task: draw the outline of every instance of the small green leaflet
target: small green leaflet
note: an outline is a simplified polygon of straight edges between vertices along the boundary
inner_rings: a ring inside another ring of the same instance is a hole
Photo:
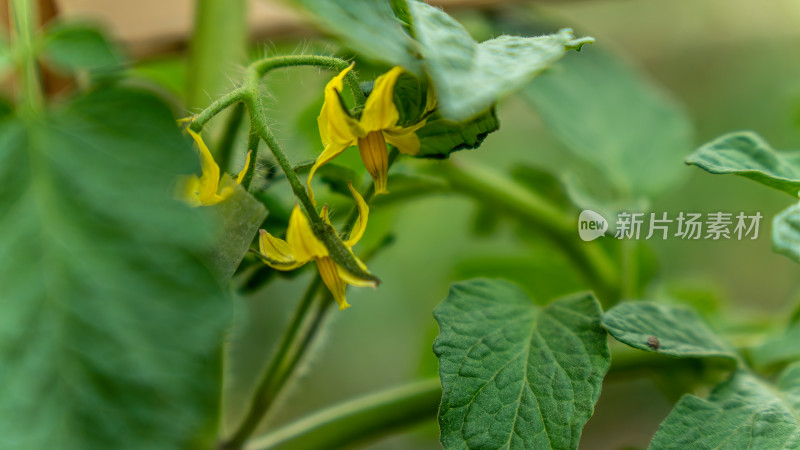
[[[440,9],[419,1],[409,1],[408,5],[413,19],[413,28],[423,60],[423,68],[433,82],[443,117],[457,121],[466,120],[484,111],[503,97],[521,88],[540,72],[562,57],[568,50],[579,49],[583,44],[593,42],[592,38],[575,39],[572,30],[564,29],[555,34],[535,37],[502,36],[480,43],[474,41],[464,27]]]
[[[434,351],[439,359],[443,396],[439,414],[442,444],[446,448],[577,448],[583,426],[592,414],[610,359],[605,332],[600,324],[601,310],[598,301],[590,293],[576,294],[556,301],[545,307],[537,306],[516,286],[501,280],[478,279],[452,284],[448,297],[433,311],[441,330],[434,344]]]
[[[796,197],[800,188],[800,158],[796,152],[789,153],[776,151],[756,133],[750,132],[737,132],[724,135],[701,147],[686,159],[686,163],[695,165],[713,174],[735,174],[748,178]]]
[[[602,320],[603,325],[614,338],[630,346],[643,350],[656,352],[677,357],[722,357],[738,362],[739,356],[707,326],[698,315],[691,310],[672,305],[641,301],[632,301],[619,304],[605,313]]]
[[[800,364],[785,369],[776,387],[744,370],[735,371],[731,378],[717,387],[706,401],[694,395],[684,396],[661,425],[650,446],[650,450],[673,449],[694,449],[698,450],[732,448],[765,449],[800,449]]]

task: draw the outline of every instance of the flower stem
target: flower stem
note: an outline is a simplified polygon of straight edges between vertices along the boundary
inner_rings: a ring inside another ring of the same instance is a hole
[[[9,3],[14,31],[12,35],[13,50],[18,60],[18,67],[19,81],[22,86],[21,93],[17,101],[23,111],[34,113],[41,111],[44,103],[39,77],[39,73],[36,61],[36,55],[34,43],[34,37],[38,13],[37,2],[33,0],[13,0]]]
[[[441,387],[438,379],[433,378],[393,388],[333,406],[275,430],[255,439],[247,446],[248,450],[304,448],[337,448],[368,440],[394,430],[435,418],[441,397]]]

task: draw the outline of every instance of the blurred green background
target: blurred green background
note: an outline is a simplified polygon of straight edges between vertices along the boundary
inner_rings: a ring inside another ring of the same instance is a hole
[[[510,16],[518,23],[529,16],[551,24],[549,30],[565,25],[597,39],[595,46],[613,50],[662,87],[685,108],[695,127],[696,146],[727,132],[751,128],[779,149],[800,148],[800,62],[796,49],[800,41],[800,3],[792,1],[752,2],[744,0],[616,1],[599,0],[516,4],[512,9],[495,8],[490,15],[477,9],[458,9],[452,13],[480,40],[499,34]],[[478,236],[473,231],[476,208],[472,202],[460,196],[431,195],[399,206],[374,207],[362,251],[393,231],[396,241],[370,261],[370,269],[384,280],[379,289],[348,289],[349,310],[332,313],[310,359],[265,425],[274,426],[294,420],[316,409],[363,394],[418,378],[436,375],[437,364],[431,348],[437,329],[431,311],[446,295],[450,283],[462,278],[503,274],[524,284],[547,282],[536,274],[546,270],[553,253],[534,236],[522,242],[511,221]],[[796,305],[799,277],[795,263],[770,251],[771,218],[792,201],[783,194],[741,178],[714,176],[686,165],[686,183],[654,201],[653,212],[759,211],[764,216],[757,241],[684,241],[676,238],[648,241],[658,261],[658,273],[647,289],[652,298],[678,293],[718,307],[728,318],[722,326],[732,333],[742,324],[760,320],[781,322]],[[231,362],[226,401],[228,425],[234,424],[257,377],[312,274],[308,270],[293,278],[279,278],[263,289],[237,300],[235,326],[230,335]],[[593,417],[584,430],[581,449],[644,448],[675,400],[674,393],[664,393],[657,378],[608,379]],[[556,170],[582,164],[551,137],[534,110],[518,97],[509,97],[498,105],[501,130],[489,136],[480,149],[455,153],[452,159],[478,162],[506,172],[521,163]],[[266,109],[276,133],[295,162],[314,158],[321,149],[314,120],[321,104],[322,87],[332,74],[309,69],[294,69],[271,75],[266,84]],[[159,85],[167,96],[180,96],[186,73],[184,53],[140,60],[134,73]],[[319,37],[302,37],[253,44],[253,57],[293,52],[336,51],[336,43]],[[374,449],[440,448],[433,417],[426,426],[371,444]],[[355,151],[349,150],[341,162],[364,171]],[[333,197],[333,218],[346,214],[347,199],[341,198],[340,212]],[[384,70],[359,61],[362,76]],[[395,168],[412,167],[421,162],[404,159]]]

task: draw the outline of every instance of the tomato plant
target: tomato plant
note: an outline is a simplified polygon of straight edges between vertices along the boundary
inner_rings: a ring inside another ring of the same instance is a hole
[[[243,61],[246,2],[200,1],[181,96],[169,96],[144,76],[145,65],[128,57],[100,28],[67,20],[39,28],[35,1],[11,0],[11,40],[0,43],[0,70],[13,80],[14,102],[3,108],[0,122],[1,220],[0,294],[0,441],[5,449],[335,448],[364,443],[412,425],[436,421],[437,442],[445,448],[600,448],[581,436],[610,380],[655,379],[672,403],[649,440],[651,448],[800,448],[800,314],[744,318],[732,308],[722,308],[707,292],[669,288],[670,271],[660,267],[654,241],[764,243],[767,234],[775,251],[800,263],[800,204],[792,203],[772,218],[767,210],[665,211],[658,199],[681,187],[690,173],[736,174],[796,198],[800,192],[800,160],[794,152],[776,150],[754,131],[733,132],[696,147],[694,121],[670,95],[602,42],[513,7],[517,17],[488,14],[480,19],[492,38],[475,39],[468,28],[443,10],[418,0],[296,0],[334,44],[326,50],[277,51]],[[398,348],[425,347],[418,375],[396,377],[393,351],[372,346],[370,333],[385,328],[397,333]],[[488,150],[490,141],[502,139],[503,103],[535,113],[539,124]],[[415,208],[430,197],[471,207],[473,216]],[[41,90],[43,70],[71,81],[69,95],[48,95]],[[353,320],[361,310],[385,312],[364,320],[357,333],[325,333],[337,322]],[[432,331],[405,328],[400,312],[421,309]],[[354,366],[315,365],[332,347],[351,355]],[[369,388],[395,385],[364,396],[350,395],[342,380],[350,376]],[[540,139],[559,152],[558,164],[537,165]],[[295,418],[292,386],[305,389],[312,406]],[[283,73],[289,99],[272,96],[276,74]],[[513,161],[502,151],[516,144],[527,156]],[[445,293],[428,277],[443,273],[451,287]],[[276,124],[297,115],[292,137]],[[341,390],[343,400],[329,406],[324,400]],[[398,446],[427,445],[410,439]]]

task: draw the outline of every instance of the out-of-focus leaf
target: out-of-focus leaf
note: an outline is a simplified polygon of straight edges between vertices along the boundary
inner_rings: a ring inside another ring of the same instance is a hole
[[[399,65],[414,72],[418,72],[419,60],[414,51],[415,45],[414,41],[404,27],[404,22],[396,16],[392,6],[388,0],[294,0],[307,9],[324,28],[338,37],[348,46],[363,56],[392,65]],[[392,0],[400,5],[404,0]]]
[[[440,9],[418,1],[409,1],[408,5],[413,19],[413,29],[423,60],[423,67],[433,82],[443,117],[457,121],[466,120],[488,109],[501,98],[521,88],[536,75],[562,57],[568,50],[578,49],[587,42],[593,42],[591,38],[576,39],[571,30],[565,29],[551,35],[535,37],[502,36],[480,43],[475,42],[463,26]]]
[[[488,134],[495,131],[499,128],[499,122],[496,116],[495,109],[491,108],[485,112],[464,122],[457,122],[442,118],[438,112],[429,117],[425,125],[416,132],[420,140],[420,151],[418,155],[422,157],[445,158],[452,152],[464,149],[474,149],[480,146]]]
[[[757,347],[750,350],[750,359],[755,367],[761,369],[769,368],[778,364],[782,364],[800,361],[800,323],[793,323],[787,329],[777,336],[773,336]]]
[[[795,204],[776,215],[773,221],[772,240],[772,246],[774,251],[785,255],[797,262],[800,262],[800,204]]]
[[[686,163],[695,165],[713,174],[734,174],[749,178],[770,187],[786,192],[793,196],[797,196],[800,189],[800,164],[797,160],[797,155],[777,152],[757,134],[750,132],[738,132],[725,135],[701,147],[686,159]]]
[[[0,399],[0,447],[30,449],[96,449],[129,448],[168,449],[213,445],[205,427],[215,425],[218,412],[218,349],[230,311],[227,295],[204,260],[214,238],[212,214],[208,208],[192,208],[173,198],[175,178],[198,168],[197,156],[179,132],[167,107],[153,96],[133,90],[100,89],[38,120],[5,122],[0,127],[0,176],[4,181],[0,194],[0,291]]]
[[[263,221],[267,215],[267,210],[262,204],[226,175],[223,183],[236,186],[233,194],[222,202],[212,208],[218,216],[222,226],[218,241],[213,250],[211,259],[213,268],[224,282],[229,280],[238,267]]]
[[[651,450],[668,449],[708,449],[735,448],[762,449],[785,449],[800,448],[800,365],[787,368],[782,375],[776,387],[743,370],[736,371],[730,378],[715,389],[707,400],[691,395],[684,396],[661,425],[650,446]]]
[[[697,314],[688,309],[671,305],[640,301],[631,301],[617,305],[605,313],[602,320],[603,325],[614,338],[634,348],[679,357],[718,357],[738,361],[739,357],[730,347],[707,326]]]
[[[448,297],[433,311],[441,330],[433,346],[440,363],[440,376],[444,392],[439,414],[442,444],[446,448],[577,448],[583,426],[591,415],[610,361],[606,335],[600,323],[601,312],[599,302],[590,294],[577,294],[554,302],[544,308],[537,307],[517,286],[502,281],[479,279],[453,284]]]
[[[95,27],[85,24],[65,22],[57,25],[49,29],[45,37],[43,52],[46,61],[56,68],[72,72],[80,70],[92,70],[117,67],[124,59],[119,49],[106,36],[102,31]]]
[[[692,128],[688,117],[654,85],[608,52],[591,46],[580,54],[565,59],[531,83],[523,91],[524,97],[530,100],[554,136],[569,149],[596,167],[615,188],[620,199],[635,195],[653,196],[670,189],[683,177],[685,171],[681,161],[692,149]]]

